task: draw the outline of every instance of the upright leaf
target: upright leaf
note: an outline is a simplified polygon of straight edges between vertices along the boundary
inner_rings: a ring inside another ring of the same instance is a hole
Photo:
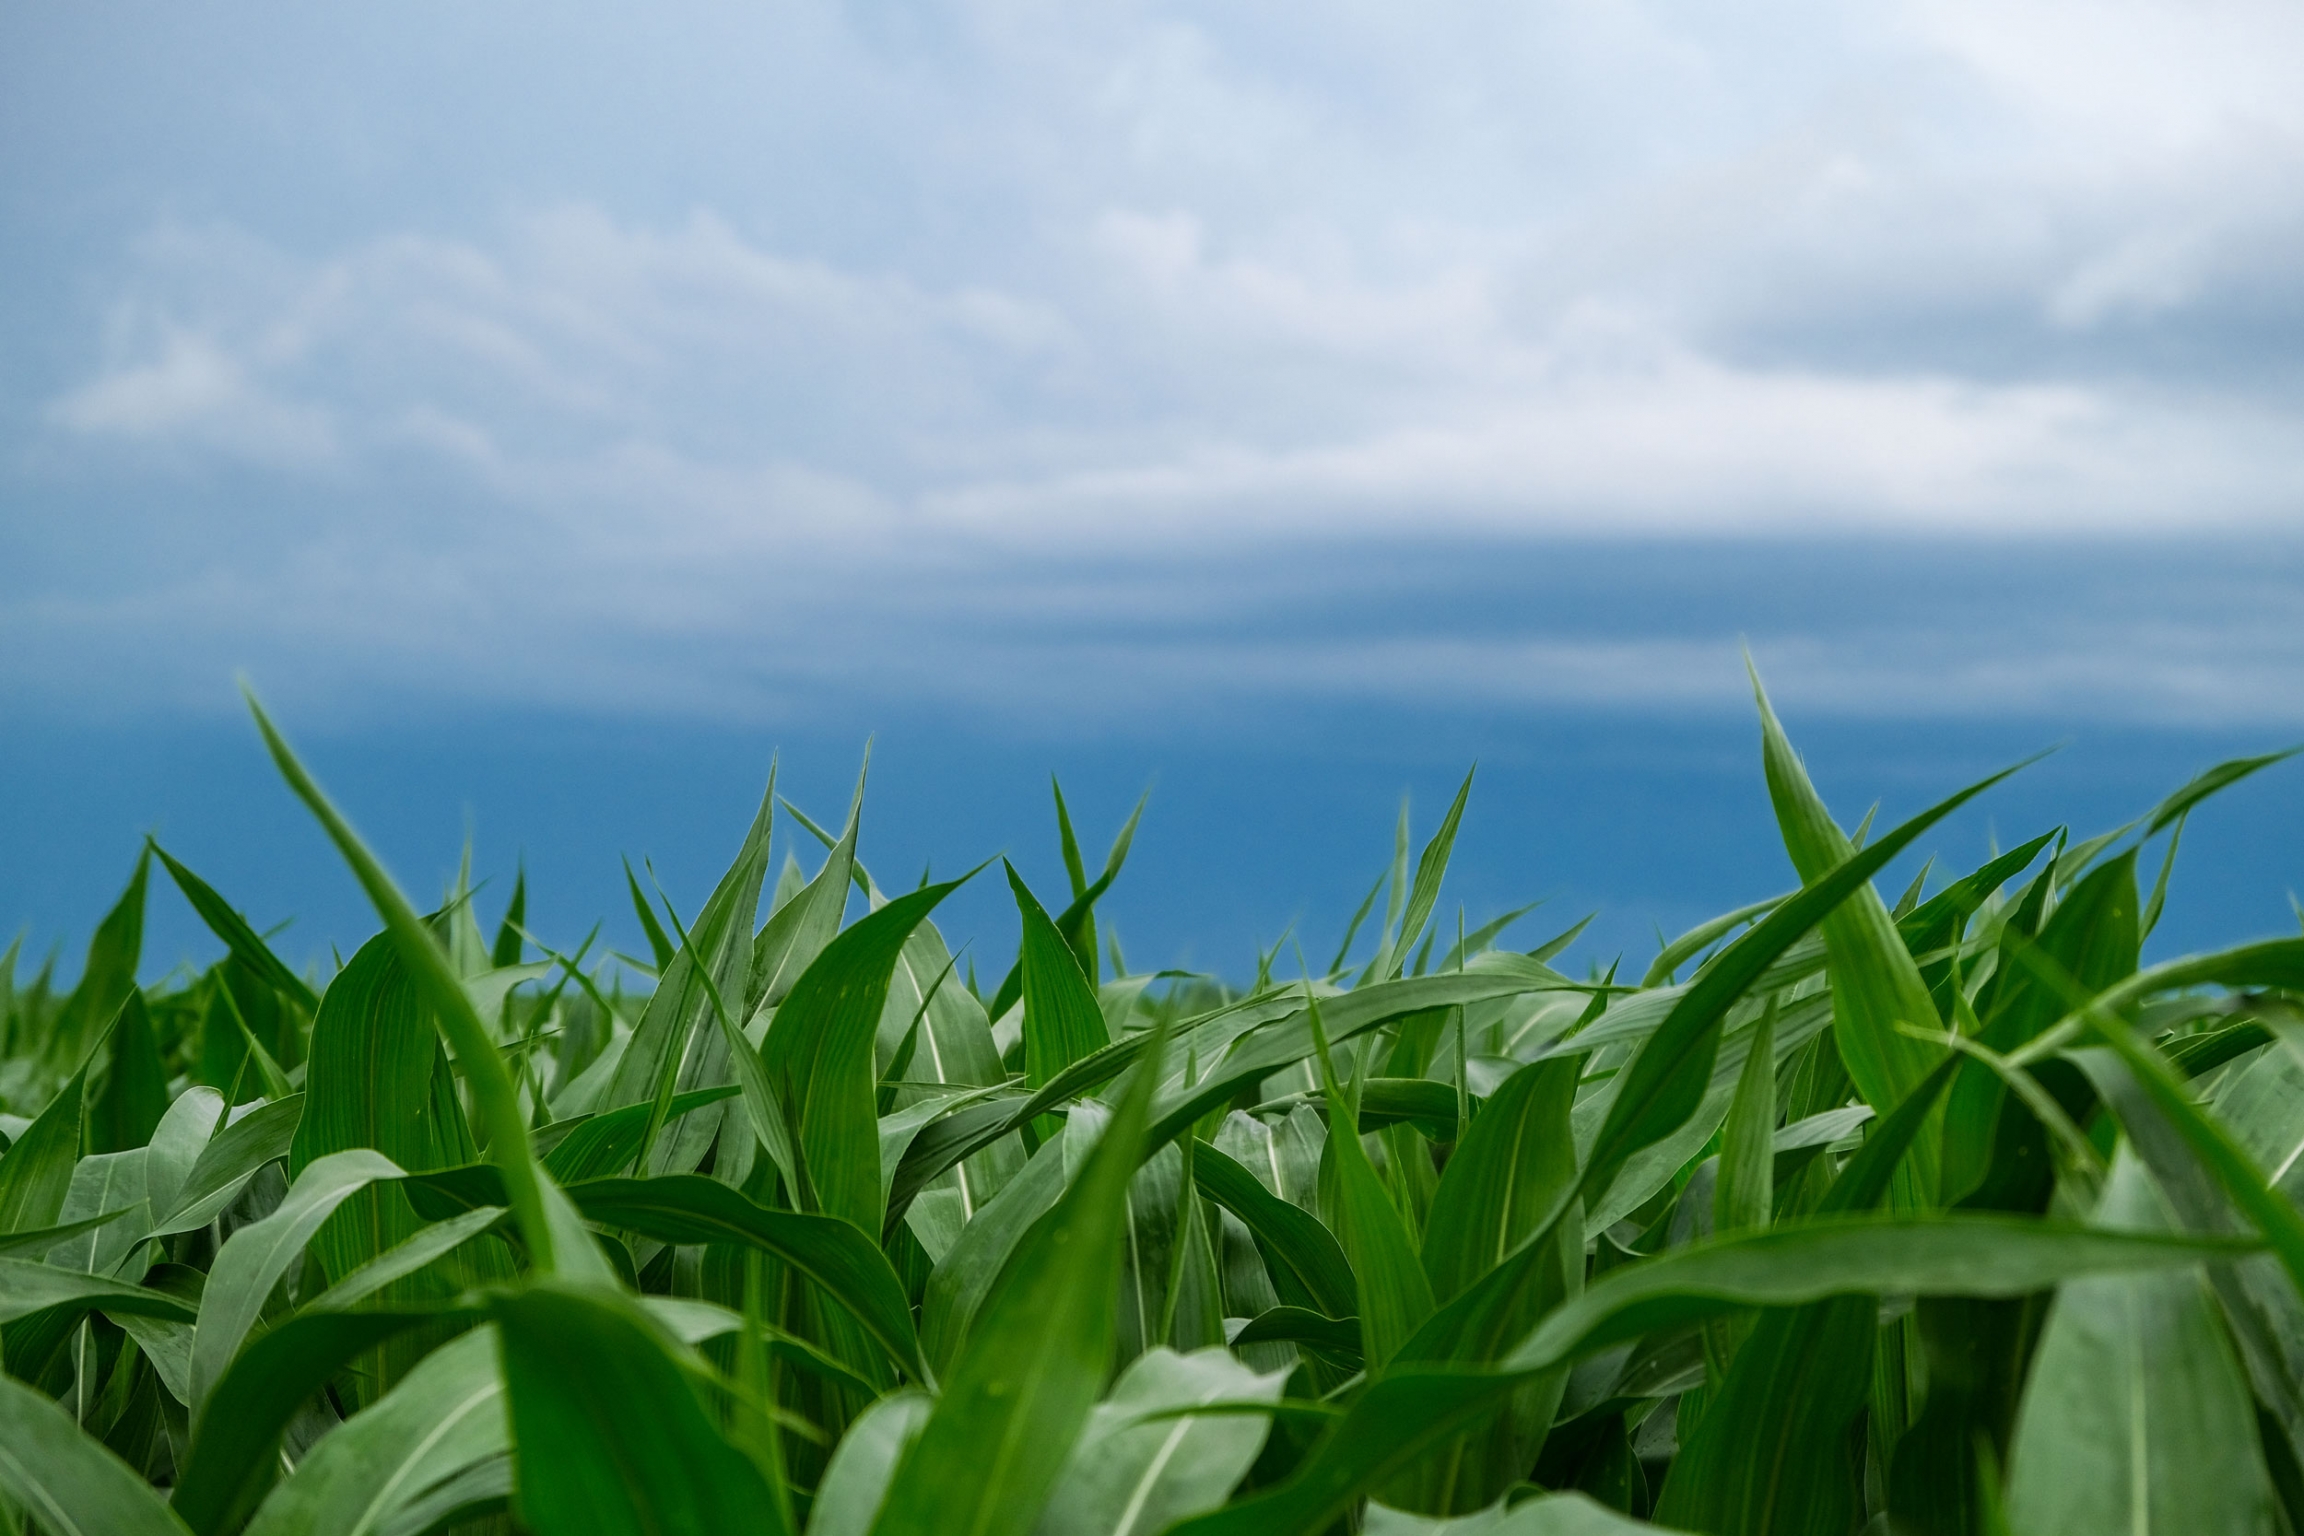
[[[1021,1242],[979,1318],[920,1437],[906,1453],[872,1528],[873,1536],[1005,1536],[1030,1532],[1100,1393],[1111,1360],[1127,1184],[1141,1158],[1159,1047],[1156,1041],[1151,1055],[1073,1182]]]
[[[653,1536],[659,1532],[778,1531],[781,1505],[753,1462],[728,1443],[706,1412],[695,1385],[655,1327],[630,1303],[611,1294],[545,1283],[494,1300],[516,1457],[518,1517],[539,1536]]]

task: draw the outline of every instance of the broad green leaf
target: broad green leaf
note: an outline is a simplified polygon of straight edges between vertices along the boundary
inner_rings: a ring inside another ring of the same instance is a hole
[[[899,1462],[926,1424],[935,1399],[919,1389],[905,1389],[881,1398],[853,1422],[835,1450],[818,1489],[807,1528],[807,1536],[867,1536]]]
[[[513,1210],[535,1270],[548,1275],[554,1268],[553,1232],[544,1205],[540,1176],[527,1141],[528,1126],[511,1078],[488,1028],[475,1012],[445,951],[383,868],[313,780],[244,685],[243,693],[277,767],[325,830],[354,873],[391,934],[418,993],[430,1005],[464,1075],[479,1115],[488,1155],[502,1170]]]
[[[388,1310],[303,1312],[285,1319],[258,1336],[238,1353],[198,1406],[190,1449],[172,1497],[175,1509],[200,1536],[231,1530],[253,1507],[277,1468],[280,1437],[300,1407],[362,1354],[412,1330],[471,1313],[469,1308],[452,1305]],[[195,1332],[193,1368],[198,1371],[199,1334]]]
[[[750,977],[745,995],[749,1011],[760,1006],[779,1006],[839,931],[855,870],[854,853],[870,756],[869,742],[843,830],[830,844],[823,868],[789,900],[780,902],[754,939]]]
[[[1313,1536],[1362,1497],[1489,1412],[1542,1370],[1662,1328],[1698,1322],[1740,1307],[1797,1305],[1838,1294],[1924,1293],[2017,1296],[2079,1275],[2163,1269],[2231,1257],[2248,1249],[2229,1240],[2118,1233],[2008,1216],[1918,1215],[1836,1219],[1711,1240],[1609,1272],[1552,1314],[1493,1370],[1408,1363],[1377,1377],[1286,1483],[1175,1527],[1168,1536]]]
[[[190,1323],[195,1315],[193,1308],[166,1292],[22,1258],[0,1257],[0,1322],[8,1322],[55,1307],[69,1306],[141,1313]]]
[[[1158,1347],[1140,1356],[1122,1373],[1108,1397],[1095,1407],[1034,1528],[1039,1536],[1151,1536],[1176,1520],[1220,1505],[1256,1459],[1264,1438],[1256,1421],[1230,1417],[1149,1416],[1212,1403],[1278,1402],[1285,1374],[1259,1376],[1218,1347],[1181,1354]]]
[[[230,1204],[256,1172],[269,1163],[287,1157],[304,1107],[302,1094],[287,1100],[258,1104],[207,1138],[200,1146],[169,1214],[155,1224],[151,1236],[164,1236],[205,1226]],[[185,1126],[186,1144],[198,1124]]]
[[[1049,1211],[1067,1186],[1067,1154],[1076,1138],[1084,1144],[1105,1125],[1103,1106],[1083,1104],[1072,1109],[1062,1136],[1044,1143],[1016,1176],[966,1224],[929,1279],[921,1307],[921,1338],[931,1366],[940,1374],[950,1371],[979,1313],[1022,1239]]]
[[[2007,1509],[2012,1526],[2032,1536],[2093,1536],[2102,1532],[2251,1536],[2273,1529],[2272,1490],[2262,1461],[2249,1389],[2202,1277],[2195,1269],[2068,1280],[2060,1289],[2037,1350],[2017,1425],[2008,1476]],[[2140,1161],[2124,1150],[2115,1160],[2096,1218],[2107,1225],[2158,1231],[2167,1224],[2160,1196]]]
[[[783,1505],[752,1461],[722,1438],[690,1378],[654,1325],[631,1303],[593,1289],[576,1290],[545,1282],[492,1300],[516,1454],[518,1517],[539,1536],[637,1536],[644,1533],[790,1530],[780,1518]]]
[[[678,1094],[729,1082],[729,1046],[714,1018],[716,1004],[732,1011],[746,995],[753,963],[752,926],[767,868],[775,799],[773,766],[766,790],[734,860],[690,926],[683,930],[673,918],[681,947],[664,969],[597,1107],[605,1109],[643,1103],[655,1106],[641,1140],[647,1171],[686,1172],[696,1167],[718,1131],[722,1115],[716,1110],[693,1116],[666,1130],[669,1103]]]
[[[148,1210],[145,1182],[146,1149],[140,1146],[132,1151],[97,1154],[82,1158],[73,1170],[73,1181],[60,1215],[66,1223],[84,1222],[121,1208]],[[147,1219],[129,1223],[96,1225],[56,1246],[47,1256],[49,1263],[92,1273],[114,1275],[142,1237]],[[141,1277],[140,1267],[133,1273],[119,1276],[131,1280]]]
[[[766,1209],[724,1184],[700,1175],[670,1175],[647,1179],[603,1179],[570,1186],[565,1193],[587,1219],[672,1244],[745,1243],[777,1257],[816,1283],[833,1302],[852,1313],[897,1366],[920,1380],[926,1374],[903,1286],[877,1245],[850,1224],[834,1217]]]
[[[113,1021],[104,1051],[110,1056],[104,1082],[87,1108],[86,1149],[97,1154],[124,1152],[145,1147],[168,1108],[167,1071],[155,1039],[149,1013],[141,992],[129,991]]]
[[[926,887],[889,903],[834,938],[794,985],[772,1019],[759,1054],[795,1142],[803,1207],[846,1219],[868,1234],[880,1233],[882,1212],[877,1129],[877,1081],[873,1066],[874,1040],[894,965],[910,932],[960,881]]]
[[[425,1172],[470,1164],[478,1156],[430,1007],[420,996],[390,934],[369,939],[330,983],[313,1020],[301,1117],[291,1144],[288,1171],[296,1179],[320,1157],[361,1148],[377,1151],[404,1172]],[[370,1182],[349,1194],[314,1233],[309,1246],[328,1283],[336,1285],[389,1251],[405,1252],[426,1226],[398,1181]],[[402,1272],[385,1293],[385,1300],[410,1305],[443,1300],[472,1285],[511,1278],[510,1258],[501,1250],[468,1250],[456,1259]],[[391,1387],[434,1341],[417,1335],[385,1352],[360,1390],[361,1399]]]
[[[1042,1088],[1062,1070],[1110,1044],[1108,1031],[1092,985],[1049,917],[1009,865],[1005,869],[1022,921],[1021,954],[1026,1087]]]
[[[1271,1193],[1240,1164],[1212,1145],[1202,1144],[1193,1149],[1193,1175],[1200,1190],[1239,1220],[1256,1240],[1276,1281],[1292,1284],[1310,1304],[1330,1317],[1357,1317],[1359,1309],[1357,1280],[1333,1234],[1307,1211]]]
[[[1363,1529],[1363,1536],[1631,1536],[1660,1529],[1657,1525],[1633,1519],[1576,1491],[1535,1497],[1507,1508],[1500,1504],[1473,1515],[1441,1520],[1371,1505]]]
[[[56,1536],[184,1536],[185,1527],[139,1475],[87,1433],[52,1399],[13,1379],[0,1376],[0,1492]]]
[[[1713,1388],[1702,1417],[1684,1437],[1656,1505],[1664,1522],[1722,1534],[1845,1531],[1862,1507],[1861,1488],[1847,1449],[1850,1428],[1872,1388],[1878,1307],[1869,1295],[1844,1295],[1762,1314]],[[1819,1214],[1840,1218],[1875,1209],[1888,1197],[1898,1167],[1928,1129],[1956,1063],[1944,1060],[1870,1135],[1827,1192]]]
[[[213,1089],[195,1085],[184,1090],[169,1106],[146,1147],[145,1189],[153,1218],[175,1211],[187,1181],[224,1114],[223,1096]]]
[[[2138,965],[2139,923],[2134,850],[2085,875],[2047,919],[2034,940],[2017,933],[2004,937],[2001,961],[1977,1036],[1984,1047],[2005,1054],[2032,1040],[2064,1014],[2066,1002],[2054,985],[2007,951],[2027,943],[2091,996],[2132,976]],[[2047,1190],[2045,1138],[2027,1109],[2007,1107],[2007,1085],[1982,1060],[1965,1061],[1947,1104],[1944,1192],[1951,1199],[1965,1198],[1987,1184],[1996,1162],[2002,1170],[1987,1195],[1996,1205],[2019,1204],[2037,1209]],[[1996,1187],[2010,1183],[2008,1165],[2021,1157],[2036,1170],[2024,1195]]]
[[[380,1153],[364,1148],[332,1153],[315,1161],[300,1174],[274,1213],[233,1233],[216,1256],[202,1297],[193,1354],[192,1384],[195,1415],[202,1413],[209,1393],[257,1321],[267,1296],[329,1214],[352,1194],[376,1181],[401,1178],[403,1171]]]
[[[80,1154],[86,1069],[83,1065],[0,1158],[0,1234],[44,1229],[56,1223],[70,1186],[73,1167]]]
[[[141,1202],[53,1226],[0,1237],[0,1256],[25,1255],[39,1256],[67,1241],[94,1232],[144,1209]],[[76,1266],[86,1273],[92,1266]]]
[[[1930,1030],[1940,1027],[1935,1004],[1885,905],[1867,880],[1821,918],[1830,963],[1834,1008],[1834,1033],[1840,1056],[1863,1098],[1880,1111],[1904,1100],[1943,1055],[1943,1048],[1900,1032],[1899,1024]],[[1849,859],[1855,850],[1827,811],[1783,731],[1755,675],[1754,687],[1761,717],[1766,777],[1785,846],[1804,884],[1812,885]],[[1933,1126],[1922,1134],[1909,1164],[1913,1205],[1932,1203],[1938,1183],[1941,1131]]]
[[[332,1432],[265,1498],[244,1536],[304,1536],[325,1531],[333,1536],[375,1536],[424,1492],[443,1480],[511,1449],[493,1327],[470,1330],[424,1358],[392,1391]]]
[[[184,896],[211,931],[249,971],[298,1005],[308,1016],[317,1009],[319,1000],[310,987],[274,953],[247,921],[204,881],[153,841],[149,849],[157,855]]]
[[[1140,1160],[1161,1041],[1155,1040],[1141,1072],[1072,1182],[1020,1243],[971,1331],[925,1427],[903,1458],[872,1528],[873,1536],[1000,1536],[1030,1532],[1101,1391],[1111,1359],[1127,1185]]]
[[[1581,1060],[1557,1056],[1519,1069],[1491,1097],[1451,1156],[1435,1197],[1423,1244],[1423,1260],[1438,1298],[1451,1301],[1493,1270],[1548,1218],[1564,1189],[1574,1188],[1579,1173],[1570,1121]],[[1545,1435],[1566,1376],[1558,1372],[1517,1394],[1514,1403],[1432,1458],[1416,1502],[1426,1508],[1458,1509],[1486,1504],[1523,1477]],[[1583,1222],[1559,1222],[1549,1256],[1492,1326],[1500,1337],[1517,1337],[1584,1283]]]
[[[445,1220],[424,1225],[411,1236],[345,1275],[305,1305],[311,1310],[343,1310],[366,1300],[404,1277],[415,1274],[478,1235],[491,1229],[509,1212],[502,1206],[482,1206]]]
[[[56,1018],[48,1054],[59,1066],[84,1066],[98,1033],[110,1024],[129,994],[135,991],[145,917],[150,852],[141,850],[133,874],[124,894],[101,921],[92,937],[81,977]]]
[[[1372,1370],[1387,1362],[1434,1310],[1433,1290],[1399,1210],[1376,1173],[1359,1138],[1357,1094],[1341,1090],[1334,1076],[1327,1042],[1316,1004],[1310,1016],[1316,1044],[1315,1055],[1332,1114],[1319,1183],[1322,1210],[1356,1276],[1364,1358]]]
[[[629,1164],[640,1143],[655,1106],[650,1103],[635,1103],[585,1116],[555,1138],[543,1156],[543,1164],[553,1177],[565,1183],[605,1176]],[[674,1095],[665,1112],[665,1125],[673,1124],[686,1114],[737,1095],[741,1091],[735,1083]],[[542,1144],[545,1136],[540,1130],[537,1140]]]

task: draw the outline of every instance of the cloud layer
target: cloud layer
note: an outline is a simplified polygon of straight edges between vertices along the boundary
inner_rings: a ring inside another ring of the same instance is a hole
[[[960,691],[970,703],[1456,692],[1491,705],[1727,697],[1740,630],[1822,708],[2065,709],[2179,718],[2293,716],[2296,531],[2304,509],[2304,20],[2273,3],[1751,4],[1720,11],[1586,0],[1530,8],[977,4],[701,6],[617,19],[437,12],[362,39],[283,13],[258,48],[231,54],[160,12],[135,48],[105,52],[70,19],[12,20],[7,216],[27,233],[13,324],[39,342],[2,376],[10,426],[0,687],[139,702],[202,693],[225,657],[329,691],[528,697],[612,707],[773,708],[814,691]],[[2107,612],[2063,592],[2022,624],[1947,629],[1946,613],[1826,628],[1787,590],[1711,593],[1686,634],[1518,608],[1499,637],[1445,606],[1384,637],[1354,630],[1343,599],[1418,548],[1501,569],[1558,539],[1826,543],[1966,541],[1986,563],[2104,541],[2220,542],[2251,606],[2154,598],[2147,557]],[[1263,634],[1208,606],[1213,592],[1299,615],[1296,634]]]

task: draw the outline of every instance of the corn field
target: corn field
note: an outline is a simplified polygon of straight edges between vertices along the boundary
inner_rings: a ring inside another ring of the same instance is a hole
[[[2285,753],[2221,764],[2109,834],[2048,828],[1972,871],[1925,871],[1892,900],[1873,879],[2003,772],[1887,830],[1836,824],[1762,696],[1765,787],[1800,885],[1673,938],[1644,968],[1556,969],[1582,925],[1524,952],[1442,910],[1442,885],[1471,778],[1414,860],[1407,831],[1334,952],[1275,951],[1243,988],[1206,976],[1132,973],[1095,911],[1128,855],[1133,817],[1096,869],[1056,796],[1068,890],[1037,894],[999,865],[1022,922],[1019,954],[992,987],[958,965],[933,916],[959,880],[888,893],[855,856],[864,787],[834,829],[766,794],[710,900],[683,914],[626,868],[645,955],[530,932],[523,880],[484,925],[469,871],[429,914],[414,907],[257,708],[267,750],[373,904],[382,928],[327,974],[288,966],[227,897],[153,842],[66,991],[7,952],[0,974],[0,1529],[107,1536],[754,1533],[764,1536],[1416,1536],[1603,1536],[1607,1533],[2304,1533],[2304,938],[2141,966],[2188,814]],[[213,932],[224,958],[140,984],[146,902],[182,897]],[[814,874],[768,857],[779,824],[823,850]]]

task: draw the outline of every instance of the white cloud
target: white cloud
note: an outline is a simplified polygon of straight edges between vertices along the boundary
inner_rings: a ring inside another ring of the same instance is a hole
[[[998,654],[982,628],[1080,610],[1086,572],[1122,560],[1171,572],[1144,611],[1189,607],[1196,563],[1278,561],[1305,547],[1516,546],[1537,538],[2291,536],[2304,509],[2304,408],[2282,374],[2304,290],[2291,259],[2304,214],[2304,23],[2276,4],[1925,0],[1859,13],[1799,0],[1706,11],[1635,1],[1245,9],[1170,2],[1075,8],[960,1],[763,17],[704,8],[679,27],[556,31],[552,57],[531,61],[519,5],[480,20],[526,84],[426,139],[396,86],[351,120],[423,174],[358,216],[311,224],[261,195],[183,199],[235,217],[156,214],[127,260],[90,263],[107,321],[54,350],[79,362],[40,380],[38,461],[51,484],[215,466],[285,506],[257,536],[219,512],[208,557],[234,581],[159,567],[5,601],[63,632],[134,587],[143,612],[271,614],[233,644],[302,646],[398,676],[438,673],[446,655],[526,688],[570,654],[637,694],[699,688],[672,647],[727,642],[710,677],[867,677],[922,640],[961,661]],[[2086,644],[2037,640],[2021,688],[1979,653],[1948,661],[1979,697],[2054,697],[2129,708],[2094,658],[2125,657],[2148,709],[2270,710],[2271,631],[2171,638],[2159,662],[2090,630]],[[1695,663],[1668,642],[1547,635],[1558,661],[1668,703]],[[1925,692],[1792,624],[1776,634],[1819,698]],[[1217,673],[1272,688],[1387,676],[1392,660],[1326,645]],[[353,63],[329,63],[348,101],[380,88]],[[1498,677],[1520,664],[1475,648],[1456,670]],[[1169,677],[1150,642],[1129,663]],[[999,589],[997,613],[952,593]]]

